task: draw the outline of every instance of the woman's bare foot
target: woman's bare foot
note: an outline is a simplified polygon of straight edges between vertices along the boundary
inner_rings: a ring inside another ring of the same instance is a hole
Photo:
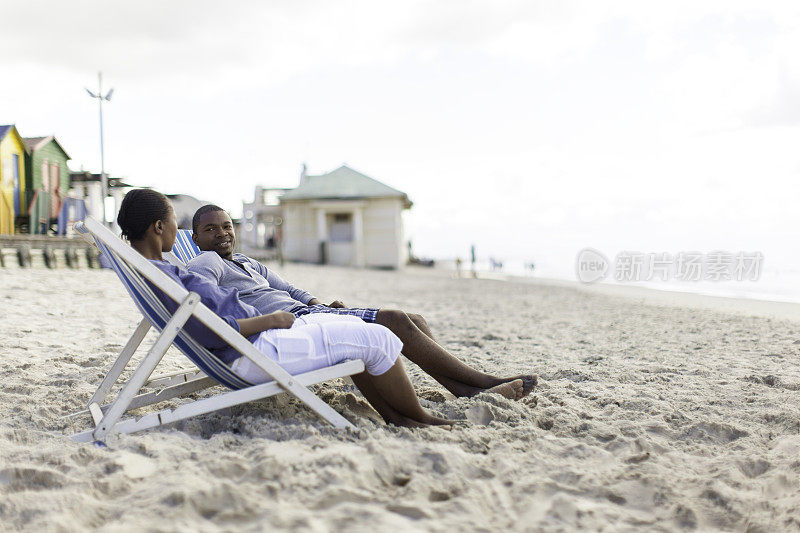
[[[387,423],[390,423],[399,427],[420,428],[436,427],[450,431],[452,428],[453,422],[435,417],[431,417],[430,423],[421,422],[404,416],[400,416]]]
[[[483,392],[494,394],[498,394],[508,399],[515,400],[519,400],[526,394],[524,391],[524,383],[522,379],[514,379],[514,380],[506,382],[484,390]]]
[[[456,421],[442,418],[430,415],[428,419],[422,422],[432,425],[441,426],[452,426],[456,424]]]

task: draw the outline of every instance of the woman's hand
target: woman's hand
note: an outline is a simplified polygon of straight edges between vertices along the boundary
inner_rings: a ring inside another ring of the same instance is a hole
[[[291,328],[295,320],[295,315],[289,312],[283,311],[276,311],[263,317],[269,319],[270,326],[265,329],[287,329]]]
[[[284,311],[277,311],[272,313],[255,317],[237,320],[240,330],[240,334],[245,337],[249,337],[267,330],[274,329],[287,329],[291,328],[295,318],[294,314]]]

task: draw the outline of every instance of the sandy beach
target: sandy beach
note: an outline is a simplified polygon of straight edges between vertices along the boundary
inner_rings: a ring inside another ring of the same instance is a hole
[[[356,432],[333,431],[286,395],[145,433],[109,438],[107,449],[73,443],[67,436],[74,426],[59,417],[81,409],[140,318],[112,271],[0,268],[0,299],[4,310],[0,328],[0,522],[6,530],[260,531],[275,528],[304,530],[511,531],[661,531],[684,530],[778,531],[800,529],[800,306],[764,310],[763,304],[734,299],[714,308],[680,296],[635,295],[546,283],[450,278],[449,273],[416,269],[398,273],[287,265],[278,272],[326,301],[339,299],[350,305],[393,307],[424,314],[442,346],[473,365],[498,375],[536,371],[541,379],[534,395],[518,403],[490,395],[456,400],[412,364],[406,364],[426,407],[444,416],[468,421],[449,432],[438,429],[409,430],[384,425],[351,385],[338,381],[321,386],[319,394],[358,426]],[[164,372],[191,365],[173,348],[158,371]],[[89,427],[83,418],[74,430]]]

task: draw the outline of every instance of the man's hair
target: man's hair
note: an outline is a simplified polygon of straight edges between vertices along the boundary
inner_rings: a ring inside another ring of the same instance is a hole
[[[201,207],[197,210],[193,216],[192,223],[192,228],[194,233],[196,233],[200,217],[208,212],[223,211],[224,213],[224,209],[216,205],[212,204],[208,204]]]
[[[122,230],[122,236],[132,242],[142,239],[152,223],[165,219],[171,205],[168,199],[162,194],[150,189],[135,189],[128,192],[122,200],[117,219],[118,224]]]

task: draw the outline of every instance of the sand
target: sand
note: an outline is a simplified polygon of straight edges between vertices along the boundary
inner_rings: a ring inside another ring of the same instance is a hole
[[[382,425],[351,386],[339,381],[322,386],[318,393],[357,425],[356,432],[333,431],[285,395],[149,432],[109,438],[107,449],[74,443],[65,436],[73,427],[59,417],[81,408],[140,318],[112,272],[0,269],[0,378],[0,523],[4,529],[49,530],[258,531],[273,528],[321,531],[431,530],[659,531],[686,529],[752,531],[800,529],[800,325],[791,315],[750,316],[748,302],[731,303],[735,310],[724,310],[547,284],[449,278],[446,274],[419,269],[401,273],[287,265],[280,273],[326,300],[405,309],[424,314],[442,345],[471,364],[498,375],[537,371],[541,382],[534,396],[518,403],[489,395],[456,400],[409,363],[413,381],[428,408],[439,414],[467,421],[449,432],[437,429],[409,430]],[[170,351],[161,371],[188,366],[179,353]]]

